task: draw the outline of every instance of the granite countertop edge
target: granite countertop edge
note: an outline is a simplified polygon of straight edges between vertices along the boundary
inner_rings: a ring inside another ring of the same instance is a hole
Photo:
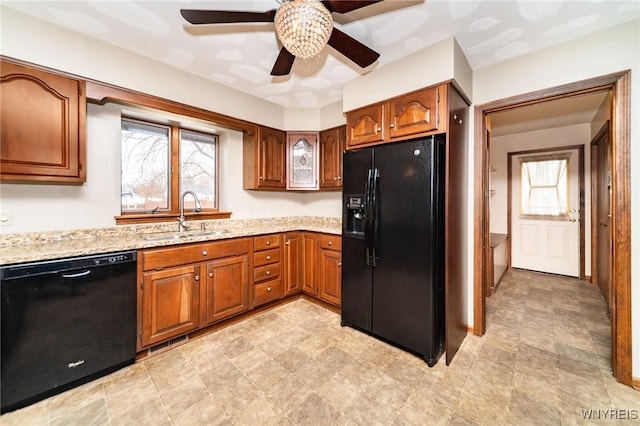
[[[149,237],[174,234],[178,233],[177,224],[172,223],[132,225],[79,230],[0,235],[0,265],[7,265],[105,253],[180,245],[184,244],[296,231],[305,231],[341,235],[341,219],[330,217],[315,217],[299,216],[294,217],[253,219],[198,221],[189,222],[192,230],[184,232],[180,239],[166,239],[148,240]]]

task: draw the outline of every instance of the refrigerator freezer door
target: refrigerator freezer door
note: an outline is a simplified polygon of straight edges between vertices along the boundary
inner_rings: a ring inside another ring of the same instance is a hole
[[[434,258],[436,225],[434,211],[434,192],[435,143],[433,138],[389,145],[375,148],[375,168],[379,170],[379,178],[377,198],[379,215],[376,227],[378,231],[376,245],[377,265],[373,270],[372,305],[372,330],[374,334],[422,355],[427,359],[439,350],[434,344],[436,325],[434,311],[436,285],[435,278],[435,266]]]
[[[371,332],[371,305],[372,283],[372,272],[369,266],[368,250],[370,212],[368,204],[365,209],[365,220],[367,224],[365,228],[365,234],[356,235],[343,231],[342,240],[342,258],[343,262],[342,273],[342,324],[356,327]],[[369,194],[367,194],[368,176],[372,167],[373,149],[367,149],[345,152],[343,158],[343,194],[365,194],[365,198],[369,203]]]

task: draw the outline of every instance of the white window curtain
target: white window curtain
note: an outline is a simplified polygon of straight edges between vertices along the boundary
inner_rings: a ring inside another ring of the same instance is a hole
[[[550,216],[556,217],[568,215],[568,164],[571,153],[565,153],[542,157],[525,157],[520,159],[521,165],[521,215]]]

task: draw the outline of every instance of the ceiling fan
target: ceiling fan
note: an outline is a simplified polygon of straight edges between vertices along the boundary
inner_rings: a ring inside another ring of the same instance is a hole
[[[315,56],[327,43],[363,69],[374,63],[380,55],[365,45],[333,26],[332,13],[347,13],[383,0],[354,1],[338,0],[278,0],[282,5],[278,8],[263,12],[241,11],[224,11],[183,9],[179,12],[189,23],[197,25],[204,24],[217,24],[261,22],[275,22],[277,35],[283,45],[271,72],[272,76],[283,76],[290,73],[295,57],[309,58]]]

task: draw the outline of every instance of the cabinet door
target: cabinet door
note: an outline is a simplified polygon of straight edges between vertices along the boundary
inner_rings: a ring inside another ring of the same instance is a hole
[[[0,161],[1,179],[7,181],[37,181],[48,182],[81,183],[85,181],[85,128],[86,106],[85,83],[80,81],[3,61],[0,61],[1,74],[0,83],[1,102],[0,109]]]
[[[287,189],[302,190],[311,190],[318,189],[318,168],[319,164],[318,145],[318,133],[288,133],[288,153],[287,172],[288,176],[287,185]]]
[[[342,188],[342,153],[344,149],[344,145],[346,130],[346,126],[341,126],[336,128],[331,129],[320,132],[320,188]]]
[[[285,296],[295,293],[301,290],[302,286],[302,258],[302,240],[299,232],[285,234],[284,259],[284,292]]]
[[[376,104],[352,111],[347,113],[347,148],[353,148],[361,145],[370,144],[383,141],[385,136],[384,133],[384,108],[383,104]]]
[[[205,294],[201,295],[206,302],[204,314],[206,325],[230,316],[244,311],[249,308],[248,279],[248,255],[230,258],[227,258],[206,263],[206,283]]]
[[[337,251],[321,249],[319,259],[318,297],[323,300],[338,306],[341,304],[341,253]]]
[[[438,88],[431,88],[396,98],[389,101],[389,138],[393,139],[421,133],[430,132],[438,130],[439,119],[438,112]]]
[[[258,162],[257,166],[258,172],[258,188],[280,188],[284,189],[286,186],[286,170],[285,166],[286,156],[286,151],[285,132],[278,130],[265,127],[260,127],[259,131],[258,150]]]
[[[317,234],[304,232],[306,233],[302,233],[303,243],[303,251],[301,259],[302,271],[302,290],[307,293],[313,295],[317,295],[317,253],[318,239]]]
[[[144,273],[141,292],[142,304],[142,315],[141,346],[145,347],[184,334],[199,327],[199,274],[200,266],[194,265]]]

